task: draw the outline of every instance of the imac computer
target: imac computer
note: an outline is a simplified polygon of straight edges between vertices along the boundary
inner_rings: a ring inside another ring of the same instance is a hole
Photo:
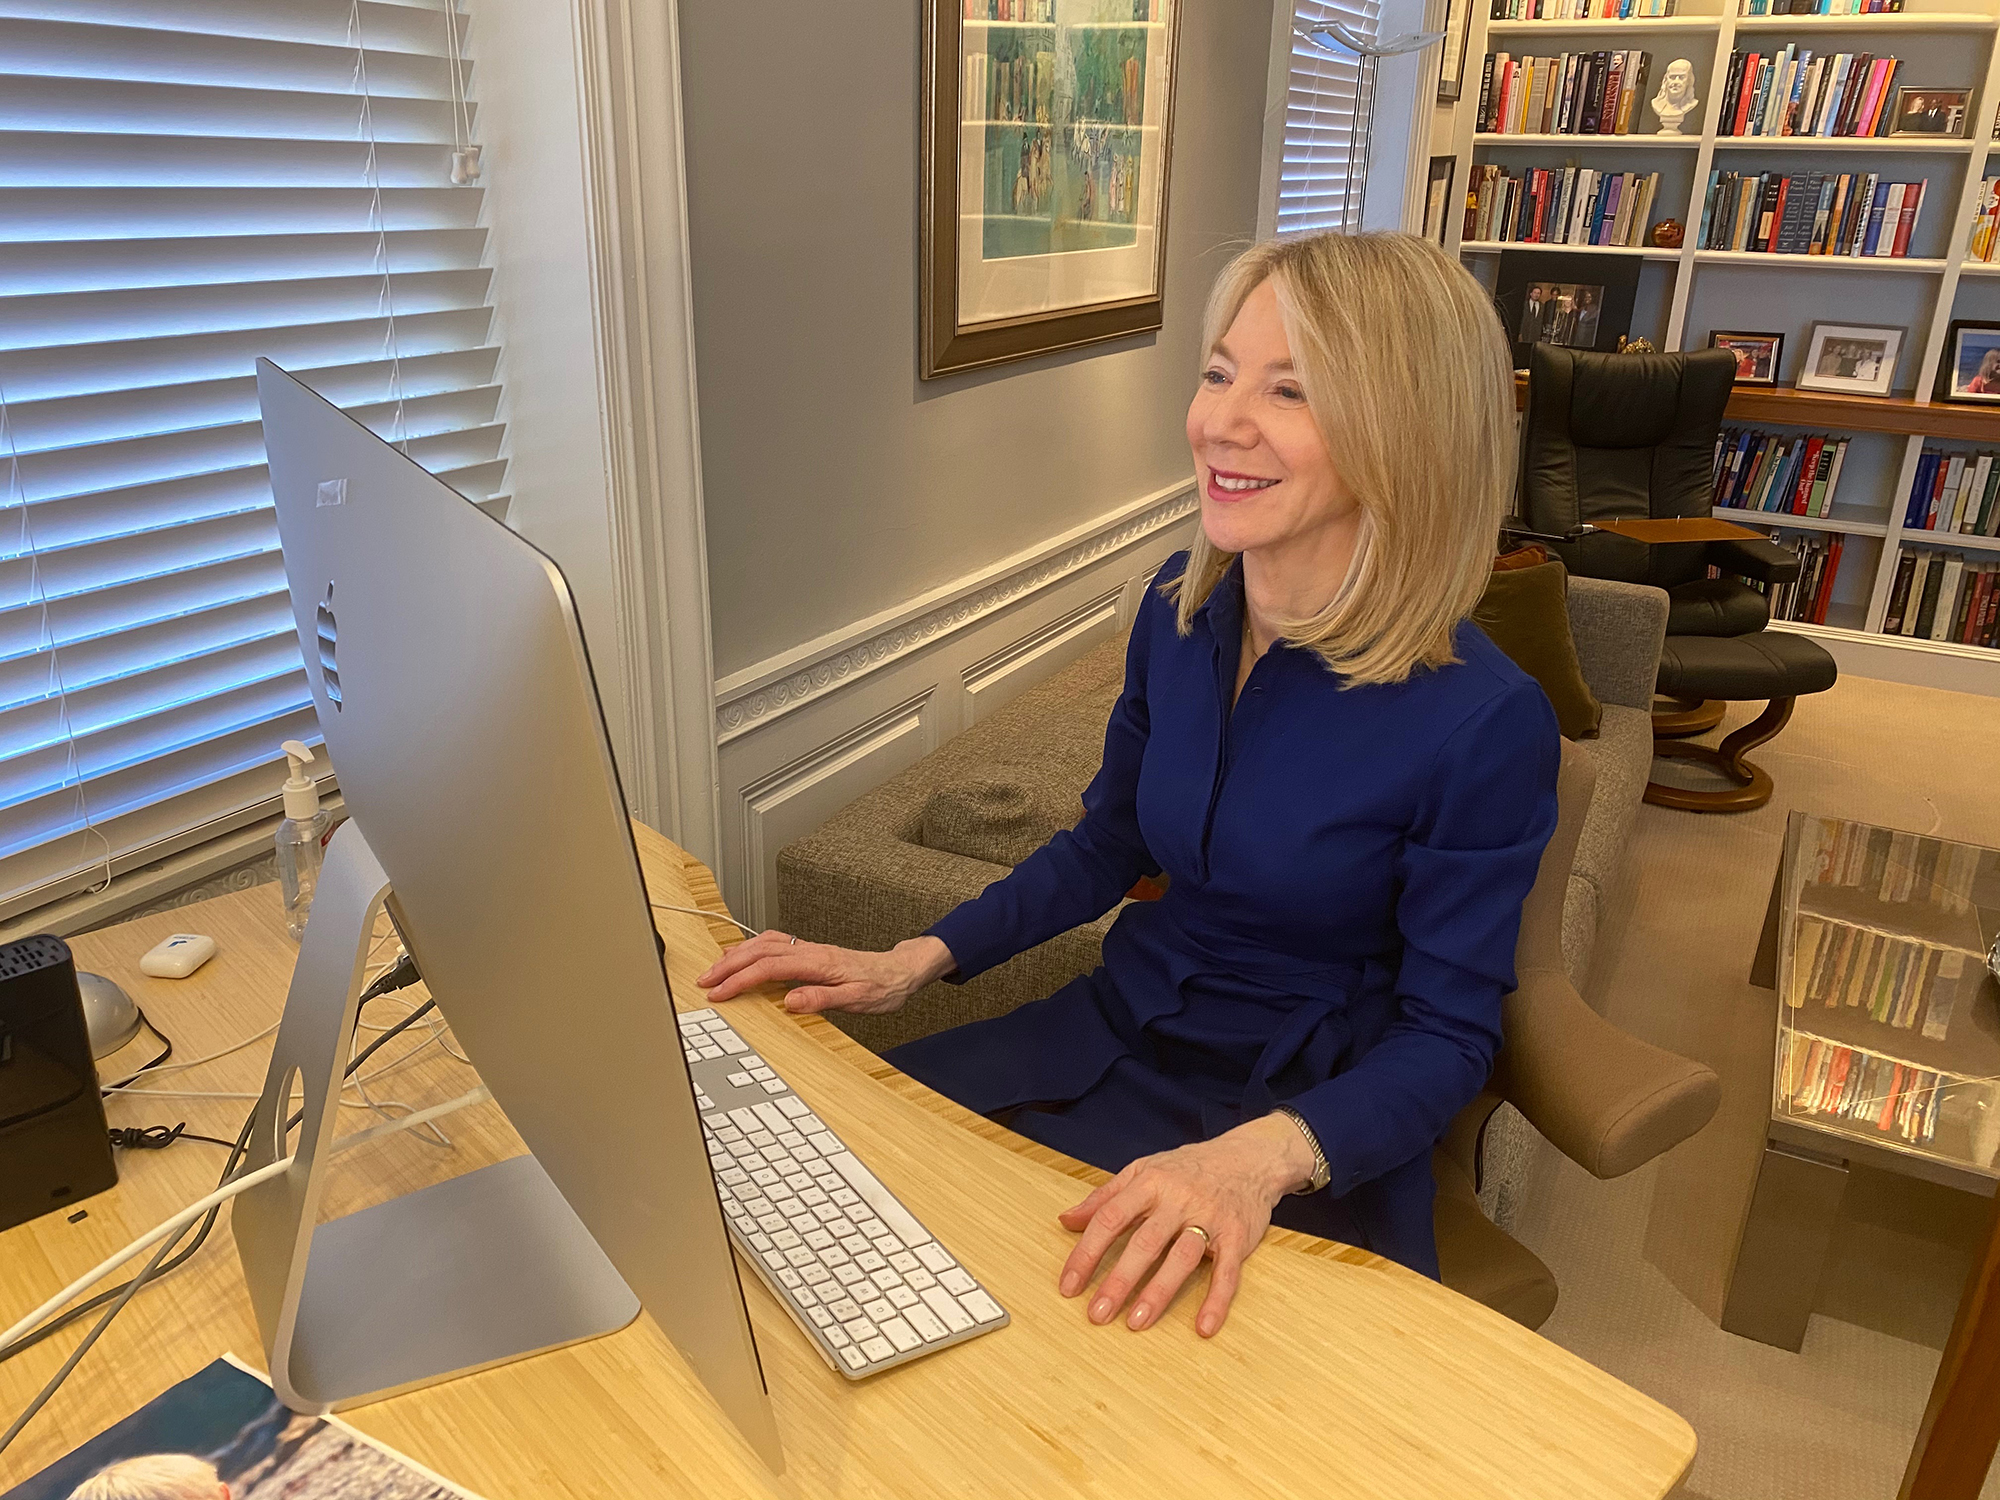
[[[749,1442],[775,1470],[783,1461],[645,888],[573,598],[551,559],[273,364],[258,361],[258,388],[285,567],[317,715],[351,820],[331,842],[264,1101],[290,1096],[289,1072],[313,1022],[302,1014],[314,969],[336,970],[338,994],[315,1040],[344,1061],[358,951],[337,929],[349,904],[370,929],[383,901],[440,1008],[531,1156],[439,1185],[378,1209],[316,1227],[306,1160],[330,1138],[330,1107],[311,1111],[292,1172],[243,1195],[235,1211],[239,1249],[280,1392],[295,1406],[332,1409],[620,1327],[644,1305]],[[309,1107],[339,1093],[324,1054],[300,1066]]]

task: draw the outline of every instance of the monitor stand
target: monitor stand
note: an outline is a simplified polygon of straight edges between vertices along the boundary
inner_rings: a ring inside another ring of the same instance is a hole
[[[233,1231],[276,1393],[290,1410],[315,1415],[350,1407],[618,1330],[636,1318],[641,1304],[532,1155],[524,1154],[319,1225],[318,1213],[331,1169],[340,1093],[377,917],[390,893],[390,883],[354,821],[336,831],[326,855],[261,1099],[256,1107],[245,1171],[281,1160],[295,1081],[304,1087],[303,1113],[292,1167],[234,1200]]]

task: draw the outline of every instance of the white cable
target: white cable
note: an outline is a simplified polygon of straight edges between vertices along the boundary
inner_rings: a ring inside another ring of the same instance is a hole
[[[5,1350],[81,1293],[165,1237],[205,1214],[209,1209],[287,1170],[296,1158],[289,1156],[236,1178],[170,1217],[86,1274],[0,1336],[0,1352]],[[332,1148],[333,1155],[411,1128],[492,1097],[483,1085],[449,1101],[383,1125],[371,1127],[337,1139]]]
[[[724,913],[660,902],[648,902],[653,908],[720,920],[735,926],[751,937],[758,936],[762,929],[753,928]]]
[[[115,1093],[131,1089],[143,1079],[150,1079],[199,1067],[248,1047],[272,1035],[279,1027],[275,1022],[264,1030],[211,1054],[182,1063],[175,1063],[147,1069],[122,1083],[104,1086],[103,1093]]]

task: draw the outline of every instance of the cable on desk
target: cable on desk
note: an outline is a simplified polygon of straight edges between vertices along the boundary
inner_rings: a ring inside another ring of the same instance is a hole
[[[147,1073],[160,1067],[170,1059],[173,1053],[173,1043],[146,1015],[143,1010],[135,1005],[134,1009],[140,1023],[162,1043],[162,1050],[153,1058],[117,1084],[101,1086],[100,1095],[107,1098],[112,1090],[125,1088]]]
[[[664,910],[723,921],[737,927],[748,936],[757,936],[762,930],[743,923],[725,913],[698,908],[653,901],[649,901],[649,905],[655,910]]]
[[[0,1363],[6,1362],[121,1295],[131,1283],[98,1294],[12,1342],[0,1341]],[[365,991],[361,1003],[417,982],[421,976],[407,955]],[[351,1074],[373,1053],[435,1008],[435,1001],[428,1001],[382,1034],[347,1065],[346,1074]],[[156,1274],[164,1277],[197,1253],[213,1228],[221,1210],[219,1204],[209,1210],[192,1243],[161,1266]],[[225,1185],[246,1151],[255,1111],[246,1118],[223,1169],[218,1187]],[[286,1124],[287,1133],[303,1118],[300,1110]]]

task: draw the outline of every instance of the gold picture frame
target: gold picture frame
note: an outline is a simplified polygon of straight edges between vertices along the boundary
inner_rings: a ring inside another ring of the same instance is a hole
[[[1163,324],[1169,170],[1180,0],[925,0],[920,167],[920,375],[925,379],[1156,330]]]

